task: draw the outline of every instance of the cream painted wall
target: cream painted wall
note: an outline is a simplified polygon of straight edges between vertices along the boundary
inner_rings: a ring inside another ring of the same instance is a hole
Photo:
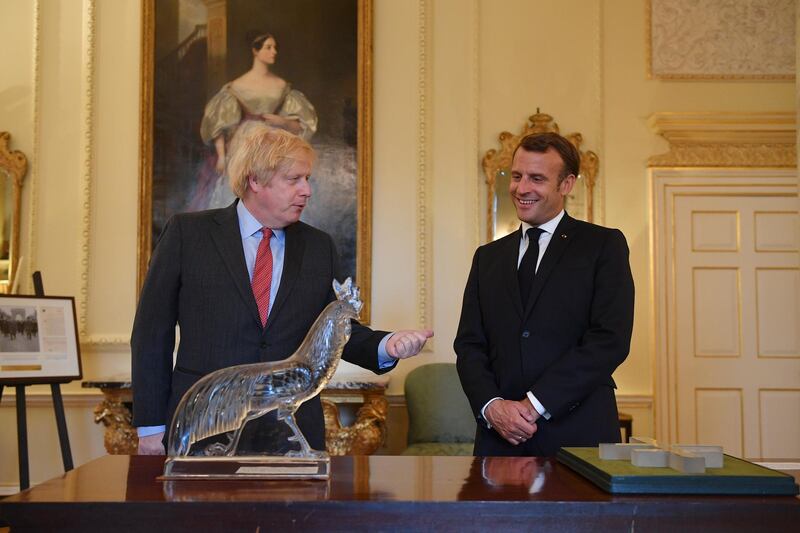
[[[666,142],[653,134],[646,125],[647,118],[654,112],[669,111],[781,111],[794,109],[794,82],[697,81],[669,81],[647,80],[643,72],[645,61],[645,12],[641,1],[636,0],[604,1],[604,44],[603,57],[604,101],[603,105],[605,160],[602,175],[607,179],[606,200],[606,223],[610,226],[619,227],[627,236],[631,250],[631,262],[637,289],[636,322],[631,355],[615,376],[623,392],[635,394],[653,394],[652,359],[652,304],[650,291],[649,264],[650,259],[648,193],[646,162],[648,156],[666,151]]]
[[[0,79],[0,128],[13,132],[15,147],[27,153],[31,165],[23,195],[22,253],[25,257],[21,291],[31,293],[30,272],[41,269],[47,294],[75,296],[81,333],[83,373],[85,380],[129,372],[129,331],[135,304],[138,167],[139,33],[140,5],[138,0],[89,2],[78,0],[47,2],[13,0],[3,8],[12,16],[1,20],[2,33],[18,44],[19,54],[12,57],[11,76]],[[40,482],[62,471],[48,387],[29,388],[29,441],[32,483]],[[74,461],[77,465],[103,454],[102,428],[93,423],[92,409],[99,401],[98,393],[81,389],[79,381],[63,386]],[[0,434],[0,491],[17,483],[17,453],[13,394],[7,388],[0,409],[0,427],[8,429]],[[94,39],[94,49],[86,45],[89,35]]]
[[[563,132],[581,131],[586,146],[601,157],[602,216],[608,226],[620,227],[628,238],[637,291],[636,322],[631,357],[615,374],[624,405],[627,400],[637,433],[652,434],[652,362],[647,157],[666,148],[646,126],[646,118],[655,111],[754,111],[795,109],[794,83],[668,82],[645,79],[645,0],[401,0],[375,0],[374,42],[373,325],[384,328],[433,326],[437,335],[424,355],[404,363],[392,375],[390,394],[401,394],[405,374],[420,363],[455,360],[452,344],[470,259],[484,232],[483,176],[478,162],[503,130],[517,131],[537,107],[555,117]],[[140,0],[62,0],[58,2],[6,0],[0,31],[15,43],[15,53],[4,56],[0,84],[0,128],[12,131],[14,146],[26,152],[34,162],[25,191],[23,252],[35,268],[43,270],[48,293],[77,295],[82,328],[84,376],[89,379],[130,372],[128,340],[135,304],[138,164]],[[102,433],[89,413],[97,395],[72,384],[66,387],[69,425],[77,464],[102,454]],[[56,440],[42,399],[31,416],[32,454],[38,461],[32,480],[37,483],[60,472]],[[6,399],[0,406],[0,460],[0,490],[17,482],[12,403]],[[85,45],[90,34],[94,40],[93,50]],[[38,27],[39,56],[35,54]]]

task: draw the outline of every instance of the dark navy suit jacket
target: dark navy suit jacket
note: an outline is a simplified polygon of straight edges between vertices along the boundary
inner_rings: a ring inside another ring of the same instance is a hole
[[[218,369],[234,365],[286,359],[298,348],[317,316],[334,297],[332,279],[341,279],[335,247],[329,235],[302,222],[285,227],[286,245],[282,278],[266,327],[262,328],[245,261],[235,202],[227,208],[175,215],[167,224],[154,251],[137,310],[132,333],[133,426],[169,425],[180,397],[202,376]],[[378,345],[387,332],[374,331],[354,322],[351,337],[342,358],[378,373],[388,369],[378,370]],[[313,448],[325,449],[324,418],[318,397],[303,404],[297,413],[297,422]],[[176,322],[180,327],[180,340],[174,370],[172,358]]]

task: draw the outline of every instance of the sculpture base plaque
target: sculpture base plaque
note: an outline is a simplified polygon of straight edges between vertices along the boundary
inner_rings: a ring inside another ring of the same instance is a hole
[[[253,456],[209,457],[187,456],[185,457],[168,457],[165,463],[164,472],[160,479],[167,480],[194,479],[211,480],[215,479],[226,480],[236,479],[263,480],[310,479],[327,480],[330,476],[330,460],[328,456],[317,458],[277,456]]]

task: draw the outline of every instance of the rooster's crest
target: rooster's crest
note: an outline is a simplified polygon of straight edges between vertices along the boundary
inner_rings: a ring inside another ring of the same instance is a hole
[[[337,280],[333,279],[333,286],[337,299],[349,303],[353,308],[357,317],[359,314],[363,304],[359,297],[359,290],[357,286],[353,285],[352,280],[349,276],[341,285]]]

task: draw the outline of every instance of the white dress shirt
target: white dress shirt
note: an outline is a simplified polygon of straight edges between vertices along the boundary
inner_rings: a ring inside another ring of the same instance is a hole
[[[539,249],[539,253],[536,264],[536,272],[538,268],[554,233],[565,213],[563,208],[556,216],[538,227],[543,230],[538,239]],[[529,245],[527,230],[534,227],[526,222],[522,222],[521,227],[521,235],[519,248],[518,261],[518,268]],[[547,410],[538,400],[531,391],[527,391],[527,397],[539,414],[546,419],[550,419],[550,414]],[[500,397],[491,398],[481,409],[481,415],[490,427],[491,426],[486,418],[485,413],[486,409],[490,403],[498,399],[503,399]]]

